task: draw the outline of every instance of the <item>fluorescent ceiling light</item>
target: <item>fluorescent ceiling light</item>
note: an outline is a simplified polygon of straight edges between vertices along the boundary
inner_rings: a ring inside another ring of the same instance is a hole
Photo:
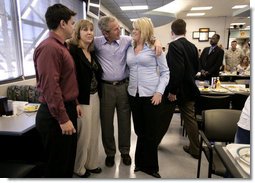
[[[244,25],[246,23],[232,23],[229,25]]]
[[[249,5],[236,5],[231,8],[233,9],[241,9],[247,7]]]
[[[187,16],[204,16],[206,14],[204,13],[187,13]]]
[[[148,6],[147,5],[143,5],[141,6],[120,6],[121,10],[125,11],[126,10],[143,10],[148,9]]]
[[[212,9],[212,6],[209,6],[205,7],[193,7],[192,6],[191,11],[202,10],[208,10]]]

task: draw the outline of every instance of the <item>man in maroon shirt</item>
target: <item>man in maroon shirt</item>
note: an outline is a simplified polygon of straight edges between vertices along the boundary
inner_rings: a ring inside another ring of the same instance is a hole
[[[65,44],[65,40],[71,38],[74,28],[75,23],[73,17],[77,14],[61,4],[56,4],[47,8],[47,11],[45,15],[47,25],[50,31],[48,38],[41,42],[34,52],[34,63],[36,72],[37,88],[41,94],[39,99],[41,104],[36,117],[36,127],[40,134],[44,145],[46,162],[45,177],[72,177],[73,173],[77,142],[76,128],[77,124],[77,114],[79,114],[79,108],[76,109],[78,90],[75,72],[75,68],[73,60]]]

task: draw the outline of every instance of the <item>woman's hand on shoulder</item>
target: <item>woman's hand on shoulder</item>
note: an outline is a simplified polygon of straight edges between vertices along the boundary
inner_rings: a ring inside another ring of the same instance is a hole
[[[160,41],[159,40],[155,40],[154,47],[155,47],[156,55],[159,56],[161,55],[163,51],[162,50],[162,45]]]

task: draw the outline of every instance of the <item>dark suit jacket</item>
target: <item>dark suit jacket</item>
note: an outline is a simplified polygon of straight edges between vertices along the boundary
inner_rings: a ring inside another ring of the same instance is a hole
[[[90,63],[84,54],[81,48],[79,48],[75,45],[70,45],[69,49],[72,56],[74,60],[76,68],[76,73],[78,84],[79,89],[79,93],[78,100],[80,104],[89,104],[90,94],[90,90],[93,71]],[[101,79],[102,69],[99,63],[98,62],[94,52],[91,52],[91,59],[97,63],[98,69],[96,70],[94,70],[98,84],[98,89],[99,97],[101,92],[100,87],[100,83]]]
[[[195,98],[200,95],[200,93],[195,83],[195,76],[198,71],[199,67],[199,61],[198,52],[196,46],[190,42],[185,38],[180,38],[170,43],[169,46],[168,52],[166,56],[168,65],[170,70],[170,78],[168,86],[167,85],[165,94],[168,95],[168,93],[176,94],[178,102],[195,101]]]
[[[202,69],[209,72],[209,76],[204,79],[209,79],[212,77],[219,76],[220,67],[221,67],[223,60],[224,55],[224,51],[220,48],[217,45],[211,52],[209,55],[209,51],[210,47],[208,47],[204,48],[201,54],[200,59],[200,70],[202,70]]]

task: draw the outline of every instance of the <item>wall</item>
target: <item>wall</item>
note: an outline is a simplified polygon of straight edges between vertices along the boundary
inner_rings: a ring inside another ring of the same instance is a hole
[[[228,26],[230,23],[230,19],[225,17],[219,17],[215,18],[201,18],[183,19],[186,21],[187,25],[186,30],[187,28],[186,38],[191,42],[197,46],[197,48],[203,50],[203,48],[210,46],[209,40],[208,42],[199,42],[198,39],[193,39],[192,36],[192,32],[194,31],[198,31],[200,27],[201,28],[210,28],[211,31],[214,31],[221,36],[219,43],[223,45],[225,49],[227,47],[228,39]],[[166,46],[167,49],[167,44],[172,41],[171,36],[171,23],[170,23],[163,26],[155,28],[155,34],[156,38],[160,40],[163,46]]]

